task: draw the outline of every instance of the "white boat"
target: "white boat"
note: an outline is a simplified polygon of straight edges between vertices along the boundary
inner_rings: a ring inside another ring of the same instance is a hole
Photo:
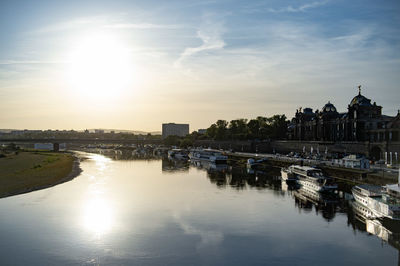
[[[357,201],[350,201],[350,203],[356,216],[356,218],[363,220],[365,220],[361,222],[364,222],[367,219],[376,219],[377,217],[369,208],[362,204]]]
[[[172,150],[168,150],[168,155],[170,158],[183,159],[189,159],[187,150],[181,149],[170,149]]]
[[[321,170],[313,167],[295,165],[291,165],[282,172],[287,173],[288,178],[294,175],[297,180],[298,184],[302,187],[309,190],[313,190],[319,192],[332,192],[338,188],[336,184],[334,184],[331,178],[324,176]]]
[[[380,218],[388,218],[388,219],[400,221],[400,173],[399,175],[399,183],[397,184],[387,185],[383,187],[379,186],[369,185],[364,184],[355,186],[352,189],[352,193],[356,201],[361,204],[372,212],[375,217]]]
[[[224,155],[220,152],[210,149],[193,149],[195,150],[191,150],[189,154],[189,158],[192,160],[199,160],[208,161],[214,163],[226,163],[228,158],[228,157]]]
[[[291,172],[288,168],[282,168],[281,171],[281,179],[284,181],[296,181],[297,179],[295,174]]]

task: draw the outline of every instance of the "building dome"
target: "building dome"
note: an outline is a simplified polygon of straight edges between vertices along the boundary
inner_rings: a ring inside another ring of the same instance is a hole
[[[326,103],[325,105],[322,109],[322,112],[337,112],[337,111],[334,105],[328,101],[327,105]]]
[[[358,105],[363,106],[371,106],[372,104],[371,105],[371,100],[365,97],[360,94],[356,96],[355,96],[350,103],[350,106]]]
[[[361,85],[357,88],[359,88],[359,94],[354,97],[351,101],[350,103],[350,107],[355,106],[353,105],[366,106],[371,106],[371,100],[362,95],[361,94]]]

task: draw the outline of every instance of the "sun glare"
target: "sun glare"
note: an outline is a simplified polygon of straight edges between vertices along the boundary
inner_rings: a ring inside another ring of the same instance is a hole
[[[111,230],[113,223],[113,219],[114,215],[111,207],[107,201],[101,198],[95,198],[89,200],[86,204],[84,212],[84,216],[83,221],[85,228],[89,231],[99,236],[104,234]]]
[[[124,46],[123,42],[113,35],[108,33],[99,32],[88,35],[78,40],[74,48],[70,54],[69,63],[69,68],[67,72],[67,80],[72,89],[81,96],[98,100],[106,100],[121,96],[125,90],[129,89],[133,79],[134,71],[133,65],[130,59],[129,50]]]

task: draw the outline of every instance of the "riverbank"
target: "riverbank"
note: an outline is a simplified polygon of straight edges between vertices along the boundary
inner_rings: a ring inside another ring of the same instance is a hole
[[[9,154],[5,157],[0,159],[0,198],[21,194],[54,186],[71,180],[80,174],[82,171],[79,166],[79,158],[71,153],[50,152],[30,151],[21,151],[17,153]]]

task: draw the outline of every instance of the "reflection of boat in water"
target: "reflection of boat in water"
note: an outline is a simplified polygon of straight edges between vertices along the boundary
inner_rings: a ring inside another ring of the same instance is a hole
[[[181,160],[175,159],[163,158],[162,161],[162,171],[165,172],[176,172],[189,171],[189,164],[187,160]]]
[[[193,165],[199,168],[202,168],[208,171],[212,170],[215,171],[223,171],[228,169],[228,165],[226,164],[218,164],[208,161],[195,160],[191,162]]]
[[[350,204],[352,208],[354,214],[354,218],[363,224],[365,224],[364,230],[371,234],[375,235],[400,251],[400,226],[391,224],[381,220],[377,219],[373,216],[371,216],[371,211],[359,202],[355,201],[351,201]]]
[[[306,189],[308,188],[301,187],[301,188],[294,192],[295,197],[307,201],[309,201],[316,205],[321,205],[334,204],[338,203],[338,199],[336,195],[334,194],[323,194],[314,190]]]
[[[287,174],[288,179],[293,174],[301,187],[309,190],[313,190],[319,192],[333,192],[338,188],[336,184],[334,184],[332,179],[323,175],[321,170],[313,167],[294,165],[292,165],[282,171]]]
[[[188,151],[183,149],[170,149],[172,150],[168,150],[168,156],[172,158],[179,159],[186,159],[190,158],[188,156]]]
[[[284,180],[281,179],[281,189],[283,192],[287,192],[296,190],[297,188],[297,184],[294,182],[288,182]]]
[[[295,204],[298,208],[308,212],[312,210],[314,205],[316,214],[321,213],[323,218],[328,221],[332,220],[335,216],[336,212],[341,211],[340,208],[339,199],[336,194],[320,193],[312,190],[301,188],[293,191],[293,195],[295,199]]]
[[[363,206],[368,209],[371,214],[371,216],[379,218],[387,218],[392,220],[396,220],[400,221],[400,198],[395,197],[396,190],[393,189],[393,185],[389,185],[384,188],[377,186],[363,184],[352,187],[352,193],[356,201]]]
[[[212,162],[216,164],[220,163],[224,164],[226,163],[228,158],[220,152],[214,150],[208,149],[194,149],[190,151],[189,156],[190,159],[195,161],[196,160]]]

